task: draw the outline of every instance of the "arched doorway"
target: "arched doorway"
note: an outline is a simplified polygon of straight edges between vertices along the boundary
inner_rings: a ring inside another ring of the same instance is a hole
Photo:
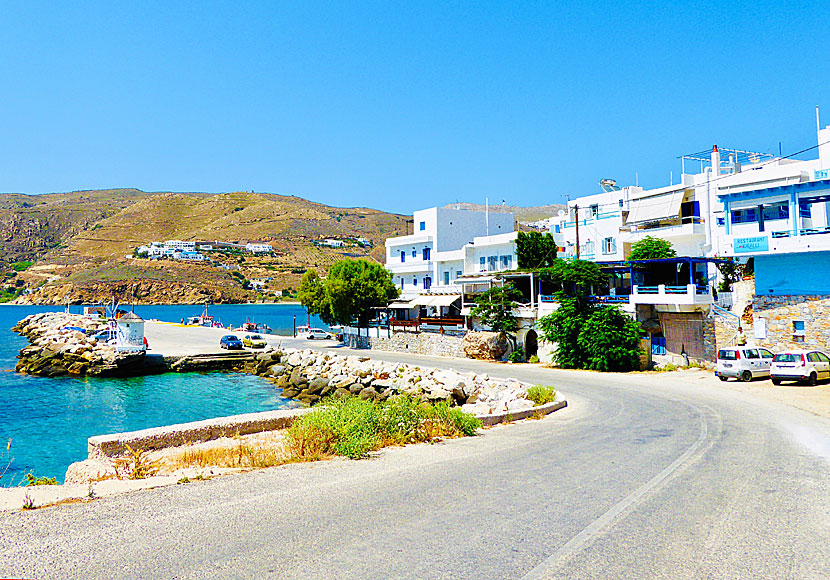
[[[537,335],[536,331],[531,329],[527,333],[524,340],[525,355],[525,359],[529,360],[531,356],[536,356],[538,352],[538,342]]]

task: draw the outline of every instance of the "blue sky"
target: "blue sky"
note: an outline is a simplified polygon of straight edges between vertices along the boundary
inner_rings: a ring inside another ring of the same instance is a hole
[[[332,205],[373,207],[401,213],[457,200],[532,205],[562,202],[566,197],[596,193],[599,178],[614,177],[620,184],[663,185],[681,170],[677,155],[704,150],[712,145],[777,153],[780,140],[785,153],[815,145],[815,105],[823,107],[822,125],[830,125],[830,48],[826,34],[827,11],[822,2],[564,3],[357,2],[167,3],[49,3],[2,2],[0,122],[0,191],[34,193],[131,186],[150,191],[229,191],[246,189],[301,196]]]

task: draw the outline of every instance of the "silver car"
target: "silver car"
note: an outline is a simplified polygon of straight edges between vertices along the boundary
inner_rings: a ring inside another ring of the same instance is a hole
[[[715,373],[721,381],[725,381],[730,377],[748,382],[757,377],[769,377],[771,365],[774,355],[768,349],[745,346],[719,349],[717,359],[717,367]]]

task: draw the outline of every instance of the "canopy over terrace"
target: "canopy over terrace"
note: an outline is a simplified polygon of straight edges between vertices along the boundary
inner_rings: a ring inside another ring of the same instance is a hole
[[[676,257],[672,258],[637,260],[627,261],[632,284],[638,286],[653,286],[661,284],[672,284],[676,286],[688,284],[693,284],[699,287],[707,287],[709,283],[708,264],[728,263],[730,259],[703,257]]]

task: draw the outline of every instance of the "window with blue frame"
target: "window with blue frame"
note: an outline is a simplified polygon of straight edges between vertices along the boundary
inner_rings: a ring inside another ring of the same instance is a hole
[[[802,218],[811,218],[811,205],[809,204],[800,204],[799,207],[799,216]]]
[[[751,223],[757,222],[758,220],[757,208],[749,208],[736,210],[732,210],[732,224]]]
[[[413,278],[413,286],[417,288],[418,282],[417,278]]]
[[[781,220],[789,218],[789,207],[787,203],[779,203],[765,206],[763,212],[764,220]]]
[[[406,255],[404,251],[401,251],[400,257],[401,259],[400,261],[403,263],[405,263],[405,259]]]
[[[411,253],[412,253],[412,257],[415,258],[417,256],[417,252],[414,248]]]
[[[430,289],[431,285],[431,277],[428,276],[423,279],[423,288],[426,290]]]
[[[430,259],[430,248],[427,247],[423,249],[423,260],[425,261],[429,261]]]
[[[484,256],[480,257],[480,270],[482,271],[486,270],[486,257],[482,257]]]
[[[419,229],[420,231],[424,231],[425,229],[425,222],[423,221],[422,220],[419,224]]]
[[[450,273],[449,271],[445,271],[443,274],[444,285],[449,285],[450,283]]]

